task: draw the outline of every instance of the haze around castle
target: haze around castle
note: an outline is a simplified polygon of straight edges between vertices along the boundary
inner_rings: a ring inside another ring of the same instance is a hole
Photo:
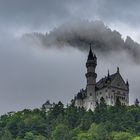
[[[71,2],[62,0],[58,3],[54,0],[39,1],[35,0],[29,1],[25,0],[21,2],[17,0],[10,1],[6,0],[1,0],[0,5],[0,62],[0,107],[1,105],[0,114],[3,114],[9,111],[14,111],[21,110],[25,108],[33,108],[41,106],[47,99],[56,102],[60,100],[66,104],[70,102],[70,101],[78,91],[86,85],[86,80],[84,76],[86,70],[84,65],[86,61],[89,48],[89,43],[92,42],[94,50],[98,58],[97,72],[99,80],[107,74],[108,68],[111,74],[116,71],[116,67],[120,66],[120,71],[125,80],[128,79],[130,86],[130,104],[134,103],[135,98],[140,98],[140,90],[139,85],[140,81],[139,74],[140,69],[139,46],[140,40],[139,17],[138,13],[140,12],[138,6],[140,2],[136,0],[135,2],[128,0],[126,5],[124,8],[125,2],[112,0],[108,2],[107,1],[95,0],[88,2],[81,0],[76,1],[72,0]],[[100,27],[100,32],[94,30],[95,21],[100,21],[104,24]],[[42,38],[39,35],[31,36],[35,32],[40,34]],[[45,43],[41,41],[45,38]],[[113,37],[112,41],[109,40]],[[31,7],[28,5],[34,5]],[[96,35],[98,32],[98,38]]]

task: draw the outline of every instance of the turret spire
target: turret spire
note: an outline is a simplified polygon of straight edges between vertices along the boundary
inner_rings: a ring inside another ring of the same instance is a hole
[[[108,79],[110,77],[109,68],[108,70]]]
[[[129,86],[129,83],[127,78],[126,85]]]
[[[117,73],[119,73],[119,67],[117,67]]]
[[[88,56],[88,60],[93,60],[94,59],[93,54],[91,47],[91,43],[90,46],[90,48]]]

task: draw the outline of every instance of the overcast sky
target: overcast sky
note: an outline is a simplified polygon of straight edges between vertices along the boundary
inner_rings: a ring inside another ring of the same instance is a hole
[[[61,100],[66,104],[82,87],[85,88],[86,84],[85,77],[84,77],[86,70],[85,65],[87,54],[76,49],[68,48],[59,50],[57,49],[45,49],[41,48],[39,43],[36,42],[28,43],[21,41],[20,38],[24,33],[39,32],[48,32],[66,22],[73,21],[79,19],[84,19],[92,21],[97,20],[101,20],[112,29],[118,30],[124,38],[128,35],[132,37],[132,39],[140,43],[140,1],[138,0],[73,0],[0,0],[0,114],[6,113],[8,111],[14,111],[26,108],[32,108],[39,107],[48,99],[55,101]],[[129,79],[130,83],[130,99],[132,103],[136,97],[140,97],[140,92],[139,84],[140,80],[139,75],[140,66],[135,64],[127,59],[127,61],[124,53],[121,57],[117,57],[113,60],[111,55],[105,58],[100,54],[98,54],[98,65],[97,69],[98,79],[105,75],[110,68],[111,73],[115,72],[119,64],[122,75],[125,79]]]

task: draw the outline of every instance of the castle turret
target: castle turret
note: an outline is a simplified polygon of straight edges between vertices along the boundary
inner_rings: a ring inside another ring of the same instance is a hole
[[[107,76],[106,76],[98,81],[97,83],[96,81],[97,75],[95,70],[97,65],[97,58],[95,54],[92,51],[91,46],[90,48],[86,64],[87,72],[85,75],[87,80],[86,88],[81,90],[78,93],[75,97],[74,102],[75,106],[79,108],[83,108],[86,110],[87,110],[91,109],[93,112],[96,107],[97,104],[95,103],[100,103],[100,100],[103,98],[106,104],[109,105],[115,105],[117,99],[119,98],[121,105],[129,105],[129,85],[128,81],[125,82],[120,73],[119,67],[117,67],[117,72],[113,73],[115,74],[110,74],[109,69]]]
[[[87,107],[88,105],[87,109],[90,108],[94,108],[95,106],[96,98],[95,93],[95,89],[97,74],[96,75],[95,70],[97,63],[97,59],[95,53],[94,56],[91,48],[90,46],[90,49],[88,57],[86,64],[87,70],[86,76],[87,80],[87,87],[86,85],[87,93],[88,104]]]
[[[126,84],[129,91],[129,83],[127,79]]]

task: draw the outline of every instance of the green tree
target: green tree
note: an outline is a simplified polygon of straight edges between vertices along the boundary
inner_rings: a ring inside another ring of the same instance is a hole
[[[79,119],[82,117],[78,114],[80,114],[80,109],[78,109],[73,105],[69,105],[71,106],[68,106],[65,112],[65,117],[64,121],[67,126],[72,129],[73,128],[74,128],[78,125],[79,121]]]
[[[140,140],[140,136],[136,136],[138,137],[134,137],[133,140]]]
[[[1,139],[2,140],[13,140],[12,134],[7,130],[5,130],[3,135]]]
[[[81,133],[82,133],[82,130],[78,127],[79,128],[72,129],[69,134],[70,134],[70,140],[77,140],[77,136]]]
[[[92,139],[90,140],[95,140],[93,139],[98,140],[108,140],[109,133],[107,131],[104,124],[102,124],[102,123],[98,125],[94,123],[93,123],[90,128],[88,132],[88,134]]]
[[[133,138],[132,134],[127,132],[112,132],[111,137],[110,136],[111,140],[132,140]]]
[[[121,105],[121,103],[119,97],[116,98],[115,106],[120,107]]]
[[[25,135],[24,140],[47,140],[44,136],[40,135],[35,135],[31,132],[27,132]],[[16,140],[18,140],[17,138]],[[20,140],[20,139],[19,138],[19,140]]]
[[[92,140],[91,134],[90,136],[88,133],[82,132],[80,133],[79,133],[76,139],[77,140]]]
[[[106,103],[103,97],[101,97],[100,102],[101,103],[97,103],[96,106],[94,113],[94,118],[96,123],[103,122],[105,122],[106,121],[108,116],[107,107]]]
[[[59,101],[57,105],[56,103],[55,106],[50,110],[49,115],[50,119],[54,119],[58,117],[60,114],[64,115],[64,104],[63,106],[62,102]]]
[[[68,127],[63,124],[58,124],[52,133],[51,137],[52,139],[53,140],[69,140],[70,136]]]
[[[90,109],[89,111],[85,113],[83,117],[81,118],[81,122],[79,127],[83,130],[88,130],[90,127],[93,121],[93,113]]]

